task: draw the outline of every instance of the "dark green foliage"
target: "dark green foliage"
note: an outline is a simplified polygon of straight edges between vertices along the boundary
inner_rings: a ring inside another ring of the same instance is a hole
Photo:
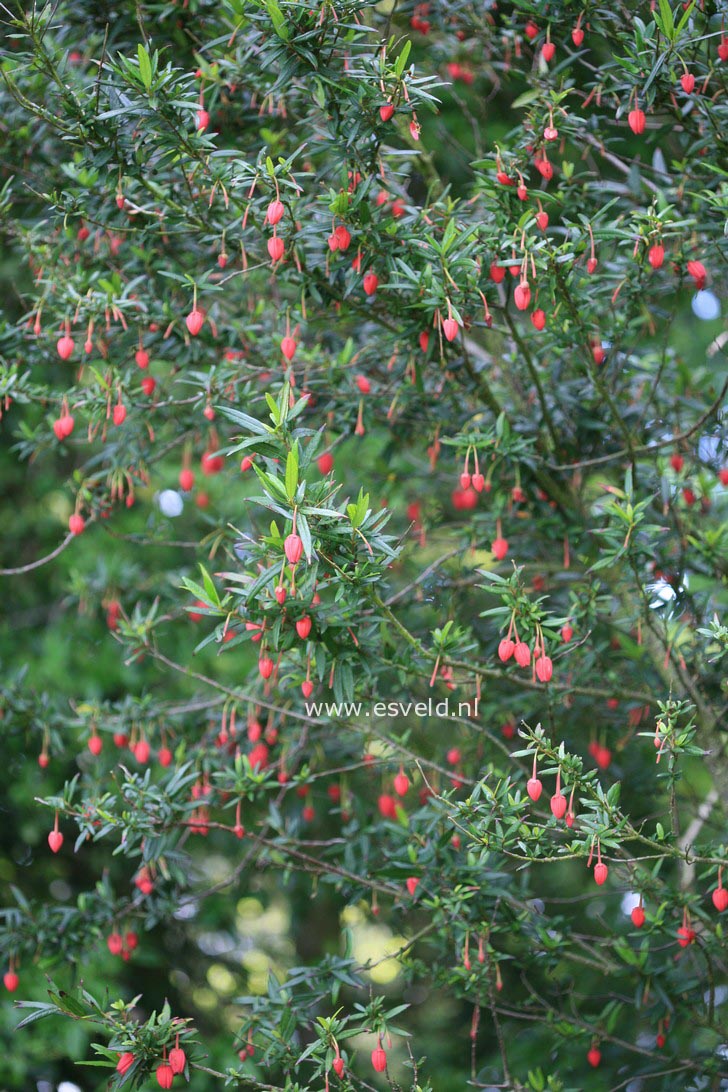
[[[159,1087],[154,1074],[179,1034],[187,1065],[173,1086],[319,1092],[323,1089],[527,1089],[710,1088],[725,1080],[726,957],[721,908],[728,759],[725,752],[728,463],[725,336],[728,41],[725,4],[441,3],[262,0],[104,5],[61,3],[0,9],[0,281],[2,687],[0,698],[6,771],[0,851],[0,954],[19,1005],[1,1011],[0,1087],[20,1090],[69,1079],[83,1089]],[[568,825],[548,808],[557,785],[566,798]],[[634,926],[629,895],[642,895],[646,921]],[[509,641],[529,647],[529,665],[517,667]],[[57,817],[64,844],[55,856],[47,839]]]

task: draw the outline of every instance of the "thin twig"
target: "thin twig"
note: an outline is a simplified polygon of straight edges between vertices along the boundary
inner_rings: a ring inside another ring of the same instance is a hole
[[[26,565],[14,568],[0,569],[0,576],[5,576],[20,575],[38,568],[48,563],[53,560],[62,553],[76,536],[70,532],[63,541],[49,554]]]

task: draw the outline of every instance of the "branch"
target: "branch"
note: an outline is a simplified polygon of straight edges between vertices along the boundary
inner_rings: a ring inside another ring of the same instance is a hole
[[[579,462],[567,464],[545,464],[550,469],[556,471],[574,470],[592,466],[601,465],[620,459],[627,455],[649,454],[665,447],[673,446],[689,438],[697,432],[721,407],[728,391],[728,380],[727,378],[719,394],[711,406],[707,409],[690,429],[664,440],[649,444],[634,447],[631,452],[626,447],[614,453]]]
[[[0,576],[10,576],[23,574],[43,566],[53,560],[62,553],[76,536],[70,532],[63,541],[49,554],[44,557],[20,567],[4,569],[0,569]]]

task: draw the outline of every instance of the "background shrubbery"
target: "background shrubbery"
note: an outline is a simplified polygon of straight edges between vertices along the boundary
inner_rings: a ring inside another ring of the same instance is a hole
[[[0,946],[8,1001],[1,1009],[0,1088],[159,1087],[155,1073],[180,1032],[192,1088],[302,1089],[705,1089],[725,1082],[725,756],[728,463],[724,321],[728,140],[726,4],[547,3],[235,0],[107,5],[61,3],[0,10],[0,280],[2,723],[6,774],[0,842]],[[451,701],[452,718],[308,709],[311,702]],[[56,819],[64,842],[56,854],[47,841]]]

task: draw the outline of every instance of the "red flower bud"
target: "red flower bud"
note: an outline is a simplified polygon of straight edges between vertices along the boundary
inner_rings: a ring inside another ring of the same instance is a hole
[[[560,819],[564,817],[567,807],[567,801],[565,796],[558,790],[551,798],[550,802],[550,806],[552,813],[556,819]]]
[[[643,110],[639,108],[635,108],[628,113],[628,123],[631,129],[636,135],[640,135],[644,132],[646,123],[646,116]]]
[[[282,259],[284,252],[284,243],[282,239],[276,236],[272,236],[267,243],[267,249],[270,257],[273,262],[276,262]]]
[[[551,659],[545,655],[540,655],[535,662],[535,669],[537,678],[543,683],[547,682],[551,679],[553,672],[553,667]]]
[[[57,351],[62,360],[67,360],[72,355],[75,345],[73,339],[67,334],[57,340]]]
[[[653,269],[658,269],[662,266],[664,259],[664,247],[660,244],[654,244],[650,249],[648,253],[648,259],[649,263]]]
[[[59,852],[63,844],[64,838],[63,834],[60,831],[54,830],[48,834],[48,844],[54,854]]]
[[[720,885],[712,892],[712,901],[716,910],[721,913],[725,911],[728,907],[728,889]]]
[[[707,275],[706,269],[702,262],[695,260],[691,260],[687,262],[687,273],[694,279],[696,290],[701,291],[705,286]]]
[[[185,320],[187,328],[191,336],[197,336],[204,325],[205,317],[202,311],[195,308],[187,315]]]
[[[394,779],[394,787],[397,794],[402,797],[406,795],[410,786],[409,780],[401,766],[399,772]]]
[[[134,1054],[130,1052],[124,1052],[119,1057],[117,1064],[116,1069],[119,1074],[124,1075],[131,1067],[135,1060]]]
[[[184,1071],[186,1060],[185,1052],[177,1046],[169,1052],[169,1065],[175,1075],[180,1074]]]
[[[597,1047],[592,1047],[587,1054],[587,1060],[590,1066],[596,1068],[600,1065],[601,1059],[601,1053]]]
[[[292,336],[288,335],[281,340],[281,351],[286,360],[290,362],[294,356],[297,348],[297,344]]]
[[[457,321],[451,317],[442,321],[442,328],[444,336],[448,342],[452,342],[457,336],[459,328]]]
[[[168,1063],[164,1062],[159,1065],[156,1071],[157,1082],[162,1089],[170,1089],[172,1086],[174,1078],[174,1073],[171,1067]]]
[[[541,795],[543,787],[542,783],[539,778],[534,776],[527,781],[527,791],[528,795],[533,802],[537,802]]]
[[[506,556],[508,552],[508,541],[501,537],[498,537],[492,541],[491,549],[493,554],[497,560],[503,560]]]
[[[376,1072],[382,1072],[386,1069],[387,1063],[387,1056],[380,1043],[380,1044],[372,1053],[371,1058],[373,1067]]]
[[[396,819],[397,810],[397,805],[395,800],[390,794],[381,794],[378,799],[378,809],[383,818],[390,819]]]
[[[133,749],[136,760],[141,764],[145,764],[149,761],[150,753],[150,746],[147,740],[142,739],[136,743]]]
[[[111,955],[120,955],[123,947],[123,938],[119,933],[113,932],[107,938],[107,946]]]
[[[291,566],[297,565],[301,558],[303,551],[303,544],[299,535],[295,533],[291,533],[286,538],[284,544],[284,551],[288,561]]]
[[[514,292],[514,301],[518,310],[526,310],[529,306],[531,295],[530,285],[524,280],[517,285]]]
[[[685,948],[694,942],[696,934],[693,929],[686,925],[682,925],[677,931],[677,935],[678,943],[681,948]]]
[[[645,914],[642,906],[638,905],[631,910],[631,921],[636,928],[642,928],[645,921]]]
[[[490,266],[490,270],[489,270],[491,279],[496,283],[500,283],[504,280],[506,273],[506,268],[500,265],[495,261],[493,261]]]
[[[283,217],[285,210],[283,204],[279,199],[274,199],[268,206],[265,218],[270,225],[276,225]]]
[[[531,655],[529,646],[524,642],[520,641],[515,644],[514,654],[516,661],[520,667],[527,667],[530,663]]]

